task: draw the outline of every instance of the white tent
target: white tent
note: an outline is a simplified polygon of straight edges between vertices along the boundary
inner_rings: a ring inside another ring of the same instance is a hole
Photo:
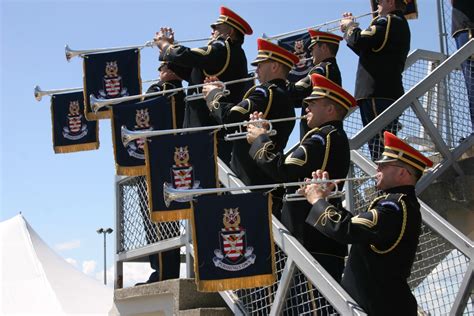
[[[113,290],[103,285],[98,281],[84,274],[76,269],[57,254],[43,241],[27,222],[21,214],[0,223],[1,289],[0,315],[107,315],[113,304]]]

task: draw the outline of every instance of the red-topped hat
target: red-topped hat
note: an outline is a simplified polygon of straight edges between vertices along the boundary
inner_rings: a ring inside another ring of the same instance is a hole
[[[348,110],[357,106],[355,98],[341,87],[329,79],[319,74],[312,74],[311,78],[313,89],[311,95],[304,99],[304,103],[305,102],[315,99],[324,98],[328,98],[336,102],[347,110]]]
[[[250,25],[241,17],[237,14],[231,10],[223,6],[220,9],[220,15],[216,22],[210,25],[212,27],[216,25],[224,23],[229,25],[233,27],[245,35],[250,35],[254,32],[253,31]]]
[[[382,154],[382,158],[375,163],[383,163],[398,160],[410,165],[415,168],[423,172],[426,167],[433,167],[433,162],[418,151],[397,137],[393,134],[389,132],[385,131],[384,134],[384,151]]]
[[[297,63],[299,62],[299,57],[283,48],[265,39],[260,38],[257,40],[258,48],[258,54],[255,60],[250,64],[255,67],[259,63],[268,60],[273,60],[283,64],[291,68]]]
[[[325,42],[334,44],[339,45],[340,42],[343,38],[339,36],[332,33],[319,31],[311,29],[308,30],[311,38],[311,42],[307,49],[311,49],[316,43],[321,42]]]

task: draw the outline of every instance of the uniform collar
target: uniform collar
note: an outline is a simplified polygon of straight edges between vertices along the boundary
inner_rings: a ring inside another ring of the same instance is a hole
[[[336,58],[334,57],[331,57],[327,58],[321,61],[320,63],[327,62],[336,63]]]
[[[335,121],[330,121],[323,124],[318,128],[321,128],[325,126],[332,126],[338,129],[342,129],[343,127],[343,122],[338,120],[333,120]]]
[[[268,81],[269,84],[274,84],[278,86],[286,86],[286,80],[278,78],[277,79],[273,79]]]
[[[408,195],[416,195],[415,188],[413,185],[407,185],[403,186],[399,186],[388,189],[383,192],[387,193],[400,193]]]

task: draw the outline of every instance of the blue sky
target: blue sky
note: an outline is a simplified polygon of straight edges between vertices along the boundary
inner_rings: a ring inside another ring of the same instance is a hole
[[[69,154],[54,154],[52,147],[50,104],[48,96],[38,103],[33,96],[33,86],[40,85],[43,90],[77,87],[82,87],[82,59],[76,58],[69,63],[64,58],[64,45],[69,44],[72,49],[83,49],[144,44],[162,26],[174,27],[176,40],[207,37],[210,31],[209,25],[219,16],[219,5],[226,5],[244,17],[253,26],[254,34],[246,37],[244,46],[249,62],[256,56],[256,39],[264,33],[271,35],[311,26],[341,17],[342,12],[350,11],[357,15],[370,12],[369,0],[258,1],[178,1],[80,1],[64,1],[1,0],[1,77],[0,81],[1,109],[1,188],[0,221],[6,220],[21,211],[40,236],[63,257],[92,276],[102,279],[103,237],[95,233],[98,227],[114,227],[115,206],[114,185],[114,166],[110,126],[110,120],[100,121],[100,150]],[[419,0],[420,19],[410,22],[412,34],[411,50],[418,48],[439,51],[436,5],[434,0]],[[342,43],[337,59],[343,76],[343,85],[349,92],[353,91],[357,57]],[[142,81],[157,78],[157,49],[142,49],[141,64]],[[109,235],[107,254],[108,268],[113,264],[114,235]],[[370,18],[360,19],[361,26],[368,25]],[[289,144],[297,142],[294,135]]]

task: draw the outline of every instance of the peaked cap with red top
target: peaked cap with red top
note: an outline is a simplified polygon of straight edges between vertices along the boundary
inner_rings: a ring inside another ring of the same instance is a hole
[[[313,89],[311,95],[304,99],[304,103],[305,102],[316,99],[324,98],[328,98],[336,102],[343,107],[348,111],[352,108],[356,108],[357,103],[354,97],[340,86],[335,83],[329,79],[319,74],[312,74],[311,78]]]
[[[258,53],[256,59],[250,64],[255,67],[259,63],[264,61],[271,60],[276,61],[285,65],[291,68],[300,61],[299,57],[276,44],[264,39],[260,38],[257,40],[258,48]]]
[[[385,131],[384,134],[384,151],[382,154],[382,158],[375,163],[382,163],[394,161],[400,161],[405,163],[423,172],[426,167],[433,167],[433,162],[418,151],[397,137],[393,134],[389,132]]]
[[[311,29],[308,30],[311,38],[311,42],[307,49],[311,49],[316,43],[321,42],[325,42],[334,44],[339,45],[340,42],[343,38],[339,36],[332,33],[319,31]]]
[[[224,23],[229,25],[233,27],[243,34],[246,35],[250,35],[254,32],[253,31],[250,25],[241,17],[237,14],[231,10],[223,6],[220,9],[220,15],[216,22],[210,25],[212,27],[216,25]]]

